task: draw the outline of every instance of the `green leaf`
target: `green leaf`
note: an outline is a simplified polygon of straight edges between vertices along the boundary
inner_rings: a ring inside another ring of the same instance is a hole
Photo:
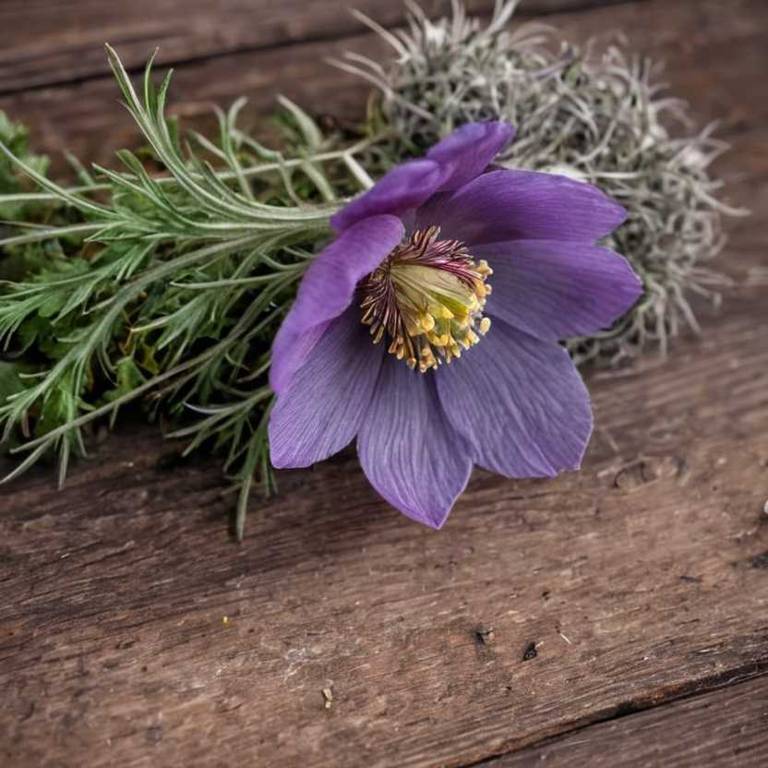
[[[108,48],[110,62],[126,105],[144,137],[145,147],[118,152],[119,170],[98,167],[88,170],[75,158],[70,158],[81,186],[67,189],[44,175],[46,164],[28,152],[26,130],[0,125],[0,174],[5,173],[7,187],[0,187],[0,206],[9,205],[10,225],[0,233],[0,272],[8,282],[0,284],[0,336],[22,360],[1,371],[0,391],[17,395],[0,406],[0,433],[17,435],[28,428],[33,436],[19,447],[22,458],[14,477],[48,453],[57,454],[61,481],[71,456],[84,454],[83,429],[97,418],[113,418],[127,402],[141,403],[150,417],[159,413],[189,439],[189,450],[205,449],[220,454],[224,471],[240,489],[238,532],[254,479],[270,484],[266,419],[272,394],[268,386],[269,348],[280,321],[289,308],[304,270],[330,235],[329,219],[358,186],[348,167],[348,158],[371,145],[335,146],[303,110],[284,100],[292,137],[284,149],[268,149],[236,126],[244,101],[237,100],[228,111],[217,110],[218,132],[212,137],[199,137],[192,150],[189,133],[164,113],[171,73],[156,87],[149,62],[141,87],[136,89],[114,50]],[[35,375],[20,380],[20,369]]]
[[[24,389],[24,383],[20,376],[20,366],[16,363],[0,361],[0,405],[6,402],[12,396],[20,392]]]

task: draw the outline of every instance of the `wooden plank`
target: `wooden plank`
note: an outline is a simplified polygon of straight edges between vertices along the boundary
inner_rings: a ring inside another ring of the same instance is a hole
[[[66,492],[58,493],[39,475],[2,497],[0,572],[0,684],[4,693],[0,737],[8,765],[74,765],[87,753],[90,766],[153,764],[233,764],[246,758],[255,764],[359,766],[465,765],[612,716],[623,707],[639,708],[768,669],[768,607],[762,554],[768,551],[768,525],[763,515],[768,439],[766,303],[741,296],[739,312],[708,327],[708,341],[681,346],[675,358],[657,369],[593,384],[599,431],[584,472],[549,483],[505,482],[478,472],[447,527],[440,535],[417,528],[379,502],[350,456],[312,471],[282,474],[283,494],[251,513],[246,542],[237,548],[225,536],[223,489],[211,464],[159,469],[161,448],[151,430],[124,434],[107,443],[97,461],[78,470]],[[529,644],[536,643],[536,657],[522,661]],[[334,692],[330,708],[324,704],[323,689]]]
[[[569,768],[574,765],[595,768],[632,768],[636,766],[688,768],[757,768],[768,765],[768,677],[764,676],[754,680],[643,712],[582,729],[546,744],[484,763],[482,768],[525,768],[544,765],[548,768]]]
[[[375,0],[286,0],[276,3],[269,0],[175,0],[119,0],[107,3],[99,0],[5,0],[0,6],[0,29],[15,31],[12,38],[4,40],[0,56],[0,94],[90,78],[109,73],[103,54],[103,44],[108,41],[122,50],[127,67],[140,67],[153,47],[160,46],[159,62],[166,65],[313,40],[334,39],[359,31],[360,25],[349,12],[351,6],[373,17],[386,27],[403,24],[405,10],[403,3]],[[527,15],[606,5],[627,0],[528,0],[520,13]],[[449,7],[449,0],[423,0],[422,6],[429,15],[438,15]],[[473,12],[490,14],[493,0],[465,0],[466,7]]]
[[[768,6],[760,0],[734,0],[725,16],[718,0],[677,0],[673,5],[663,0],[648,0],[601,8],[585,13],[558,14],[547,19],[569,36],[580,40],[599,32],[625,30],[639,51],[668,61],[668,75],[676,93],[693,95],[696,115],[703,120],[720,119],[725,134],[744,130],[748,115],[753,114],[755,120],[768,119],[768,102],[752,97],[766,69],[764,31],[768,26]],[[347,50],[383,51],[383,47],[367,35],[267,50],[253,51],[192,63],[177,69],[171,96],[173,109],[195,126],[209,126],[210,102],[226,105],[244,94],[251,100],[243,120],[251,126],[274,110],[275,96],[282,92],[316,114],[332,114],[344,120],[359,120],[367,92],[365,84],[326,65],[323,60]],[[63,87],[42,89],[0,97],[0,108],[31,126],[37,145],[55,155],[61,168],[61,154],[65,149],[100,163],[114,163],[114,150],[135,144],[138,136],[124,109],[119,106],[117,89],[111,78],[103,77]]]
[[[676,345],[675,357],[664,363],[651,358],[625,373],[592,376],[598,430],[584,470],[552,482],[508,482],[478,471],[450,521],[440,534],[416,528],[375,497],[349,453],[310,472],[281,473],[281,496],[253,508],[243,546],[233,545],[224,532],[230,500],[213,461],[177,462],[152,429],[129,429],[104,444],[93,462],[81,465],[62,494],[42,470],[0,493],[0,758],[6,765],[464,765],[683,696],[748,679],[768,670],[768,363],[766,285],[749,278],[765,261],[764,221],[768,215],[768,133],[750,79],[764,68],[765,50],[754,46],[765,30],[760,4],[742,0],[721,20],[714,2],[648,3],[662,48],[653,48],[648,20],[624,6],[561,18],[579,32],[605,28],[608,18],[635,27],[653,50],[668,50],[674,81],[693,97],[704,117],[724,115],[738,145],[721,167],[736,203],[748,202],[756,214],[733,227],[734,241],[722,264],[739,286],[726,298],[726,313],[706,317],[704,337]],[[310,57],[293,74],[326,89],[329,111],[349,97],[319,78]],[[189,67],[192,96],[236,69]]]
[[[224,534],[230,501],[211,461],[175,465],[152,429],[129,430],[106,442],[95,461],[81,466],[62,494],[42,471],[0,495],[0,687],[4,692],[0,739],[8,765],[76,765],[86,753],[91,766],[161,764],[255,764],[359,766],[459,766],[509,752],[584,726],[768,671],[767,518],[768,412],[765,286],[746,285],[745,272],[765,260],[761,223],[768,211],[765,167],[735,188],[737,200],[752,199],[756,217],[735,227],[732,273],[742,285],[727,299],[728,314],[705,319],[705,337],[681,342],[667,363],[650,359],[626,372],[591,377],[598,430],[583,471],[551,482],[508,482],[478,471],[446,528],[438,534],[413,525],[376,498],[350,454],[309,471],[280,473],[281,495],[252,509],[245,542],[238,548]],[[736,180],[746,156],[732,155],[726,174]]]

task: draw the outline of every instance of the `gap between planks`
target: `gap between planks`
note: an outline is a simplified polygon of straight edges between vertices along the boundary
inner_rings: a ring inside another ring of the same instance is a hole
[[[287,31],[292,20],[288,16],[275,31],[275,39],[270,41],[236,42],[230,45],[206,50],[203,44],[199,53],[184,54],[180,51],[167,57],[163,57],[163,46],[159,39],[160,29],[154,29],[122,39],[116,38],[105,27],[103,43],[111,42],[118,47],[145,44],[149,49],[159,47],[157,67],[172,68],[201,65],[232,55],[265,53],[291,47],[316,44],[329,44],[354,38],[367,28],[349,12],[336,28],[308,29],[306,33],[293,36]],[[88,43],[85,48],[62,54],[63,62],[58,66],[47,68],[45,76],[21,74],[13,77],[14,56],[0,57],[5,70],[4,77],[0,75],[0,98],[54,88],[74,87],[110,76],[105,56],[101,56],[101,63],[94,56],[95,46]],[[534,0],[522,3],[514,18],[525,21],[566,13],[578,13],[618,5],[638,5],[652,0]],[[374,0],[370,9],[363,4],[350,2],[349,8],[360,8],[368,12],[373,19],[389,29],[401,28],[405,22],[405,13],[387,14],[383,6],[379,14]],[[489,19],[492,12],[492,0],[464,0],[469,14],[480,19]],[[144,57],[139,61],[134,53],[129,53],[124,63],[129,74],[141,73],[144,68]],[[434,19],[438,14],[433,10],[438,5],[445,13],[447,4],[423,2],[425,8]],[[85,54],[86,59],[95,58],[95,64],[77,63]],[[191,35],[187,44],[192,50],[199,46]],[[69,69],[81,70],[79,74],[63,74]],[[171,50],[178,46],[171,37],[169,44]],[[11,85],[2,85],[5,77]],[[58,56],[55,47],[51,55]]]
[[[666,75],[676,92],[688,98],[702,124],[718,118],[721,137],[761,123],[767,108],[749,96],[767,66],[760,31],[768,26],[768,6],[753,0],[736,0],[729,17],[721,19],[721,6],[712,0],[679,0],[672,4],[651,0],[601,7],[589,13],[560,14],[555,21],[567,38],[580,42],[597,33],[621,29],[630,30],[630,38],[637,52],[669,63]],[[210,104],[230,102],[246,93],[250,98],[241,123],[246,129],[274,110],[274,97],[278,92],[301,104],[313,114],[332,114],[337,125],[357,124],[369,88],[362,80],[346,77],[321,64],[328,56],[341,56],[345,50],[370,51],[385,47],[371,34],[359,34],[336,43],[302,44],[265,52],[224,56],[200,64],[181,67],[176,73],[172,90],[171,112],[199,130],[213,128]],[[118,102],[116,88],[109,77],[92,79],[78,86],[58,87],[0,98],[0,109],[30,126],[35,148],[50,155],[55,172],[68,171],[62,155],[65,149],[84,159],[105,164],[113,162],[115,150],[139,142],[135,127]],[[693,29],[688,45],[680,46],[678,29]],[[708,64],[714,58],[724,64],[713,70]]]
[[[588,737],[618,722],[631,729],[634,724],[639,724],[653,714],[660,714],[684,706],[695,709],[700,705],[706,705],[716,694],[726,694],[747,687],[765,692],[763,717],[768,721],[768,657],[754,664],[746,665],[740,669],[734,669],[700,682],[695,689],[672,695],[666,698],[623,702],[602,715],[598,714],[588,721],[564,727],[561,732],[523,746],[494,754],[455,768],[517,768],[547,760],[549,751],[558,747],[570,760],[570,751],[581,743],[580,735]],[[768,745],[768,730],[766,730],[764,743]],[[707,768],[715,768],[713,763]]]

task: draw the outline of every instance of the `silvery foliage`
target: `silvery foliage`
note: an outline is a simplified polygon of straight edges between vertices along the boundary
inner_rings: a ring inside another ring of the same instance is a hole
[[[560,41],[553,30],[538,24],[513,24],[519,0],[497,0],[489,22],[468,16],[460,0],[452,1],[452,15],[432,22],[418,5],[410,1],[407,28],[391,32],[358,14],[395,52],[387,61],[349,53],[337,65],[372,83],[381,95],[372,120],[375,130],[389,130],[386,152],[377,146],[377,158],[387,166],[422,151],[462,123],[499,118],[518,126],[518,136],[500,160],[505,166],[564,174],[599,186],[627,207],[630,217],[608,244],[627,257],[644,281],[645,295],[631,311],[599,336],[570,340],[568,346],[577,361],[614,365],[651,348],[666,354],[669,340],[686,327],[699,330],[690,300],[695,294],[717,304],[727,280],[708,266],[724,246],[723,215],[743,215],[715,198],[722,183],[711,174],[710,165],[729,145],[714,137],[715,124],[696,131],[682,100],[668,96],[655,63],[630,53],[628,44],[620,37],[602,44],[595,38],[582,47]]]

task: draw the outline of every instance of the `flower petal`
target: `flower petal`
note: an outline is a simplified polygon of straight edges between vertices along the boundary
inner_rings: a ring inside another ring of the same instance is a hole
[[[314,345],[322,335],[329,321],[343,313],[353,299],[357,284],[365,276],[372,272],[403,238],[404,230],[402,222],[394,216],[373,216],[350,227],[315,258],[302,279],[295,302],[276,335],[272,349],[272,363],[270,373],[270,384],[275,392],[280,393],[285,389],[293,373],[299,368]]]
[[[505,122],[492,121],[466,124],[456,130],[429,150],[426,157],[436,162],[443,168],[447,175],[438,191],[448,191],[457,189],[466,184],[485,171],[499,152],[514,138],[515,130],[513,126]]]
[[[523,239],[541,239],[594,242],[613,231],[624,220],[626,213],[622,207],[594,186],[558,175],[525,171],[498,170],[483,174],[459,189],[449,198],[430,203],[417,213],[417,224],[419,228],[437,224],[441,227],[443,238],[460,240],[469,245]]]
[[[520,240],[511,242],[480,245],[472,247],[472,257],[487,259],[494,272],[489,281],[494,289],[486,304],[486,312],[544,340],[556,340],[597,332],[610,326],[614,320],[630,308],[642,293],[642,283],[625,259],[611,250],[579,242]]]
[[[327,329],[277,400],[271,414],[268,428],[271,462],[277,468],[305,467],[329,457],[348,445],[357,433],[371,398],[384,354],[384,347],[373,343],[367,328],[361,322],[359,309],[353,305],[342,315],[329,323]]]
[[[439,370],[436,377],[440,399],[451,423],[472,445],[475,464],[509,477],[551,477],[562,471],[579,467],[592,430],[592,417],[588,393],[566,350],[554,343],[540,341],[496,319],[486,336],[457,360]]]
[[[352,201],[331,218],[331,226],[340,234],[356,223],[369,217],[385,214],[401,216],[425,202],[439,187],[445,175],[440,166],[431,160],[422,159],[407,162],[392,169],[383,176],[371,189]]]
[[[358,435],[358,452],[361,464],[371,484],[388,502],[412,519],[435,528],[443,525],[455,501],[467,484],[472,468],[468,446],[447,421],[440,405],[433,375],[411,371],[402,361],[387,356],[382,367],[379,381]]]

